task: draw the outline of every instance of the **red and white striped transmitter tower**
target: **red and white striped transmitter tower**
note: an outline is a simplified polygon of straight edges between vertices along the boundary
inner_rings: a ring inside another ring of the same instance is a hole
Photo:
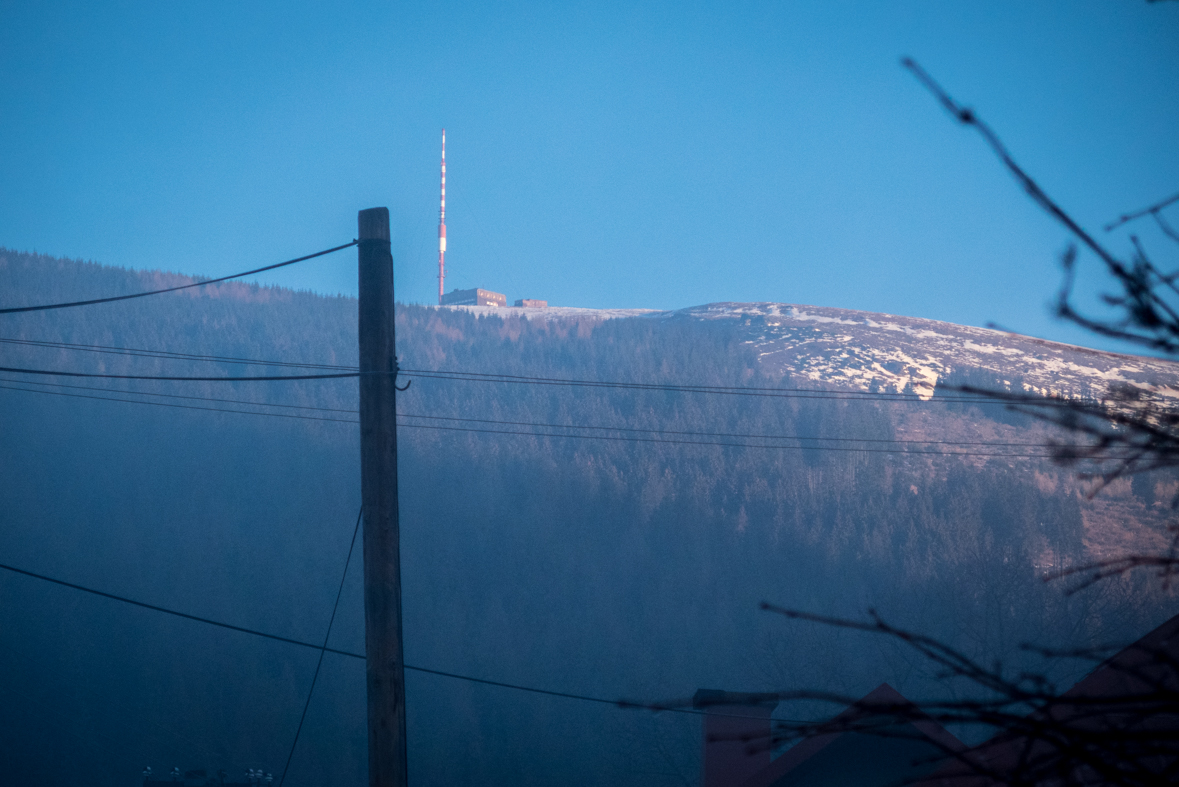
[[[446,247],[445,207],[446,183],[445,136],[445,129],[442,129],[441,183],[439,238],[438,278],[439,282],[439,306],[443,303],[445,273],[444,264],[444,258]]]

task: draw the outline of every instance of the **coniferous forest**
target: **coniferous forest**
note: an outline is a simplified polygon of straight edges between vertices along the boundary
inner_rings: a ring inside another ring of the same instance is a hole
[[[828,614],[861,616],[871,607],[892,622],[935,635],[981,660],[1020,664],[1027,640],[1063,647],[1134,638],[1173,614],[1174,598],[1147,578],[1126,577],[1074,594],[1040,579],[1045,567],[1073,564],[1112,544],[1146,538],[1173,485],[1163,477],[1120,482],[1092,501],[1069,471],[1042,459],[833,449],[898,446],[895,440],[1050,440],[1050,428],[996,406],[771,397],[440,379],[407,374],[412,386],[398,397],[405,655],[408,665],[606,699],[666,700],[707,688],[755,691],[804,688],[863,694],[885,680],[911,698],[961,690],[884,641],[767,615],[761,601]],[[322,641],[348,553],[360,503],[356,381],[189,383],[40,378],[5,372],[0,388],[0,562],[156,605],[305,641]],[[0,576],[0,773],[6,783],[134,785],[143,767],[280,771],[288,755],[318,654],[3,572]],[[696,784],[700,753],[699,716],[630,710],[412,672],[407,675],[410,775],[415,784]],[[109,348],[343,366],[357,364],[354,299],[228,283],[122,303],[0,317],[1,366],[124,374],[205,376],[282,373],[283,368],[118,352]],[[672,315],[607,320],[502,318],[399,304],[396,328],[402,368],[584,380],[805,389],[822,385],[764,374],[737,321],[708,322]],[[363,663],[328,653],[287,778],[290,785],[362,784],[366,767]],[[172,286],[186,277],[0,250],[0,289],[6,304],[55,302]],[[359,553],[353,555],[330,644],[337,649],[364,651]],[[1066,686],[1086,667],[1061,660],[1052,675]],[[779,715],[823,715],[830,706],[782,705]]]

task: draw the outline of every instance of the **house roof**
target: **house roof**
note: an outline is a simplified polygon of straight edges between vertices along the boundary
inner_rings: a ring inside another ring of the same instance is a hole
[[[741,787],[843,787],[869,787],[908,783],[927,775],[943,763],[947,752],[960,752],[966,747],[939,724],[923,714],[910,702],[887,683],[883,683],[830,722],[837,729],[808,738],[790,749],[744,783]],[[871,725],[874,718],[886,720],[899,712],[912,721],[885,724],[868,732],[838,728],[854,724],[858,726]]]
[[[1031,729],[1048,724],[1082,747],[1089,746],[1096,761],[1135,763],[1137,767],[1168,769],[1179,763],[1179,742],[1174,735],[1179,729],[1179,614],[1108,659],[1054,701],[1025,717]],[[984,773],[1009,773],[1020,770],[1030,782],[1059,777],[1063,767],[1071,779],[1083,784],[1094,778],[1076,752],[1064,752],[1061,748],[1067,741],[1056,734],[1057,745],[1050,745],[1023,732],[1019,734],[1001,733],[965,753],[961,761],[947,764],[920,785],[924,787],[972,787],[997,783]],[[1096,748],[1085,741],[1099,742]]]
[[[885,682],[819,729],[830,729],[802,741],[743,782],[739,787],[880,787],[915,783],[922,787],[980,787],[997,783],[982,772],[1006,773],[1020,763],[1035,762],[1042,754],[1057,777],[1061,761],[1066,763],[1070,774],[1082,783],[1089,777],[1075,759],[1051,760],[1053,752],[1025,734],[1003,733],[980,745],[970,749]],[[1092,740],[1114,739],[1121,742],[1107,753],[1125,762],[1146,763],[1147,775],[1179,769],[1179,640],[1179,614],[1105,661],[1053,702],[1025,717],[1033,725],[1039,720],[1081,732]],[[773,695],[740,695],[721,692],[699,692],[696,706],[768,704]]]

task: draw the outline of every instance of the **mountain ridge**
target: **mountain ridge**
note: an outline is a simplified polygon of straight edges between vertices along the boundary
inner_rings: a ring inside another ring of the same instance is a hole
[[[768,302],[717,302],[673,310],[616,309],[600,310],[566,307],[543,309],[480,307],[436,307],[468,311],[481,316],[519,317],[531,320],[644,318],[657,319],[735,320],[762,334],[744,341],[754,347],[765,370],[781,375],[787,374],[864,391],[908,389],[925,400],[932,397],[938,382],[965,368],[976,369],[1011,377],[1029,393],[1103,398],[1113,385],[1133,385],[1179,403],[1179,363],[1169,360],[1100,350],[1010,332],[922,318],[840,308]],[[846,363],[823,362],[823,358],[846,359]],[[859,345],[860,353],[848,353],[847,347]]]
[[[721,301],[671,310],[550,307],[543,309],[512,307],[432,306],[424,307],[508,319],[597,321],[628,318],[663,320],[731,320],[743,324],[749,334],[743,341],[754,349],[763,372],[862,391],[910,391],[925,400],[932,397],[939,382],[968,370],[982,371],[1030,393],[1102,399],[1113,385],[1130,385],[1155,394],[1164,401],[1179,404],[1179,363],[1159,358],[1106,351],[1009,332],[930,319],[843,308],[773,302],[741,302]],[[28,276],[48,273],[48,268],[82,274],[81,280],[62,284],[55,298],[103,297],[98,281],[121,280],[129,289],[171,286],[199,281],[199,277],[161,270],[141,270],[0,248],[0,279],[9,291],[29,290]],[[350,297],[247,282],[224,282],[182,293],[189,298],[252,302],[314,298],[348,302]]]

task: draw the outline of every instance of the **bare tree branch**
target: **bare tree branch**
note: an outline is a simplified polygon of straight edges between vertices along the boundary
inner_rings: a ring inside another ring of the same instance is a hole
[[[1076,256],[1075,249],[1070,248],[1063,257],[1066,279],[1059,296],[1056,309],[1059,316],[1101,335],[1171,353],[1179,352],[1179,310],[1166,300],[1179,294],[1175,287],[1176,274],[1163,274],[1154,267],[1139,244],[1133,264],[1124,262],[1103,246],[1046,193],[1032,177],[1016,162],[999,137],[973,110],[958,103],[915,61],[907,57],[900,61],[935,97],[944,108],[961,123],[975,128],[1032,199],[1050,215],[1066,227],[1081,243],[1099,257],[1124,291],[1119,296],[1105,296],[1106,303],[1124,309],[1125,317],[1113,323],[1086,317],[1071,307],[1072,271]],[[1154,215],[1162,227],[1169,228],[1158,212],[1179,197],[1175,196],[1145,211]],[[1146,215],[1141,212],[1130,216]]]
[[[1124,224],[1147,215],[1157,215],[1159,211],[1168,206],[1179,201],[1179,193],[1176,194],[1162,200],[1146,208],[1137,211],[1122,215],[1116,220],[1108,224],[1104,227],[1105,231],[1111,231]]]

